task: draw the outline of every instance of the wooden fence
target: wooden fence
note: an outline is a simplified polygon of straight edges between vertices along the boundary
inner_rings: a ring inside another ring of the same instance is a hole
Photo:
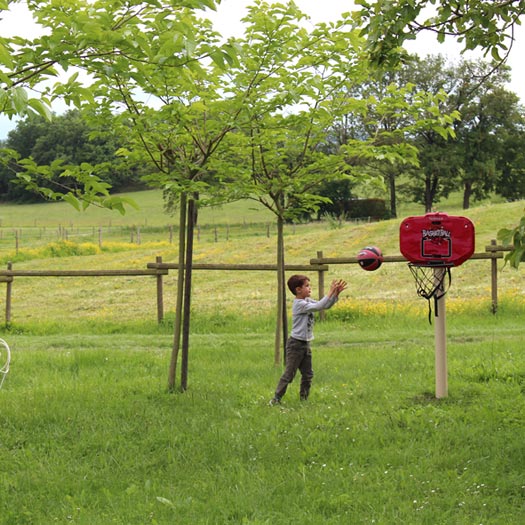
[[[170,270],[177,270],[179,266],[177,263],[164,263],[161,257],[157,257],[155,263],[148,263],[146,269],[100,270],[14,270],[11,262],[7,264],[7,270],[0,270],[0,282],[6,282],[5,322],[7,326],[11,323],[12,313],[12,290],[15,277],[102,277],[151,276],[156,277],[157,307],[157,319],[159,323],[164,319],[163,292],[163,276],[168,275]],[[324,257],[322,252],[317,252],[317,257],[310,259],[309,264],[303,265],[285,265],[285,271],[302,272],[306,273],[317,272],[318,278],[318,291],[321,298],[325,292],[325,273],[329,270],[330,265],[351,264],[357,264],[357,257],[330,258]],[[496,241],[492,241],[490,245],[485,247],[485,252],[472,254],[471,260],[491,260],[491,287],[492,311],[496,313],[498,305],[498,281],[497,260],[504,257],[503,253],[512,249],[508,246],[497,245]],[[194,270],[237,271],[271,271],[275,272],[277,268],[275,264],[211,264],[204,263],[192,265]],[[402,255],[384,256],[384,263],[408,262]]]
[[[472,260],[482,260],[486,259],[491,261],[491,290],[492,310],[494,314],[497,311],[498,303],[498,281],[497,260],[504,258],[504,253],[511,250],[513,246],[508,246],[498,245],[496,240],[492,240],[490,245],[485,247],[485,252],[475,253],[469,258]],[[352,264],[357,263],[357,257],[337,258],[326,258],[322,256],[322,252],[318,252],[318,256],[310,260],[310,264],[323,264],[327,265],[342,264]],[[384,256],[384,263],[401,262],[408,262],[404,256]]]
[[[117,226],[113,225],[93,227],[76,227],[71,224],[67,227],[59,224],[56,228],[48,227],[3,228],[0,224],[0,244],[9,249],[12,245],[17,255],[24,247],[24,243],[32,247],[37,243],[43,244],[54,241],[88,242],[95,243],[101,248],[112,241],[123,242],[140,245],[144,242],[160,242],[167,241],[172,245],[179,227],[170,224],[158,227],[143,225]],[[269,238],[274,231],[274,223],[263,223],[243,221],[240,225],[221,224],[223,225],[210,224],[196,225],[196,240],[201,240],[201,235],[211,239],[215,242],[222,240],[228,241],[232,237],[241,237],[247,232],[256,232]],[[290,226],[294,234],[296,224]]]

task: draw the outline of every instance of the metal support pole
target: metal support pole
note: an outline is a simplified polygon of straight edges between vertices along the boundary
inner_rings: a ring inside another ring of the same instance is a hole
[[[448,393],[447,361],[446,338],[446,308],[445,295],[443,295],[436,301],[435,316],[435,376],[436,398],[440,399],[447,397]],[[446,268],[434,268],[434,275],[436,280],[443,278],[441,272],[446,272]],[[437,292],[443,292],[443,288]]]

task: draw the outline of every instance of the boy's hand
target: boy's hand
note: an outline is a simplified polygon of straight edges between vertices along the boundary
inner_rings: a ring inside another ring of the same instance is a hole
[[[332,281],[329,294],[330,296],[334,295],[337,296],[343,291],[347,288],[347,282],[341,279],[337,280]]]
[[[341,279],[337,281],[337,296],[347,288],[347,282]]]

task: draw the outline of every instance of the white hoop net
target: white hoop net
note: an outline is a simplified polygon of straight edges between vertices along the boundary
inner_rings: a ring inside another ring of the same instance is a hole
[[[414,277],[416,286],[416,291],[419,296],[429,300],[433,298],[437,300],[446,294],[450,286],[451,279],[450,266],[427,266],[410,263],[408,265]],[[445,287],[445,278],[448,274],[448,282]]]
[[[431,322],[431,299],[434,299],[435,315],[438,316],[438,300],[446,294],[451,284],[451,275],[450,271],[451,265],[421,265],[413,263],[409,263],[408,265],[415,280],[417,295],[427,300],[429,305],[429,322]],[[446,278],[448,275],[448,281]]]
[[[9,370],[10,365],[11,355],[10,349],[6,341],[0,338],[0,390]]]

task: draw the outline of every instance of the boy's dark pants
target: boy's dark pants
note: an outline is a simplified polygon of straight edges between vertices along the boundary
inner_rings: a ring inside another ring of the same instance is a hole
[[[285,395],[288,386],[293,380],[298,369],[301,373],[300,398],[306,400],[308,397],[314,373],[312,367],[312,355],[310,342],[298,340],[290,337],[287,341],[286,348],[286,355],[285,370],[279,381],[276,389],[275,396],[280,399]]]

